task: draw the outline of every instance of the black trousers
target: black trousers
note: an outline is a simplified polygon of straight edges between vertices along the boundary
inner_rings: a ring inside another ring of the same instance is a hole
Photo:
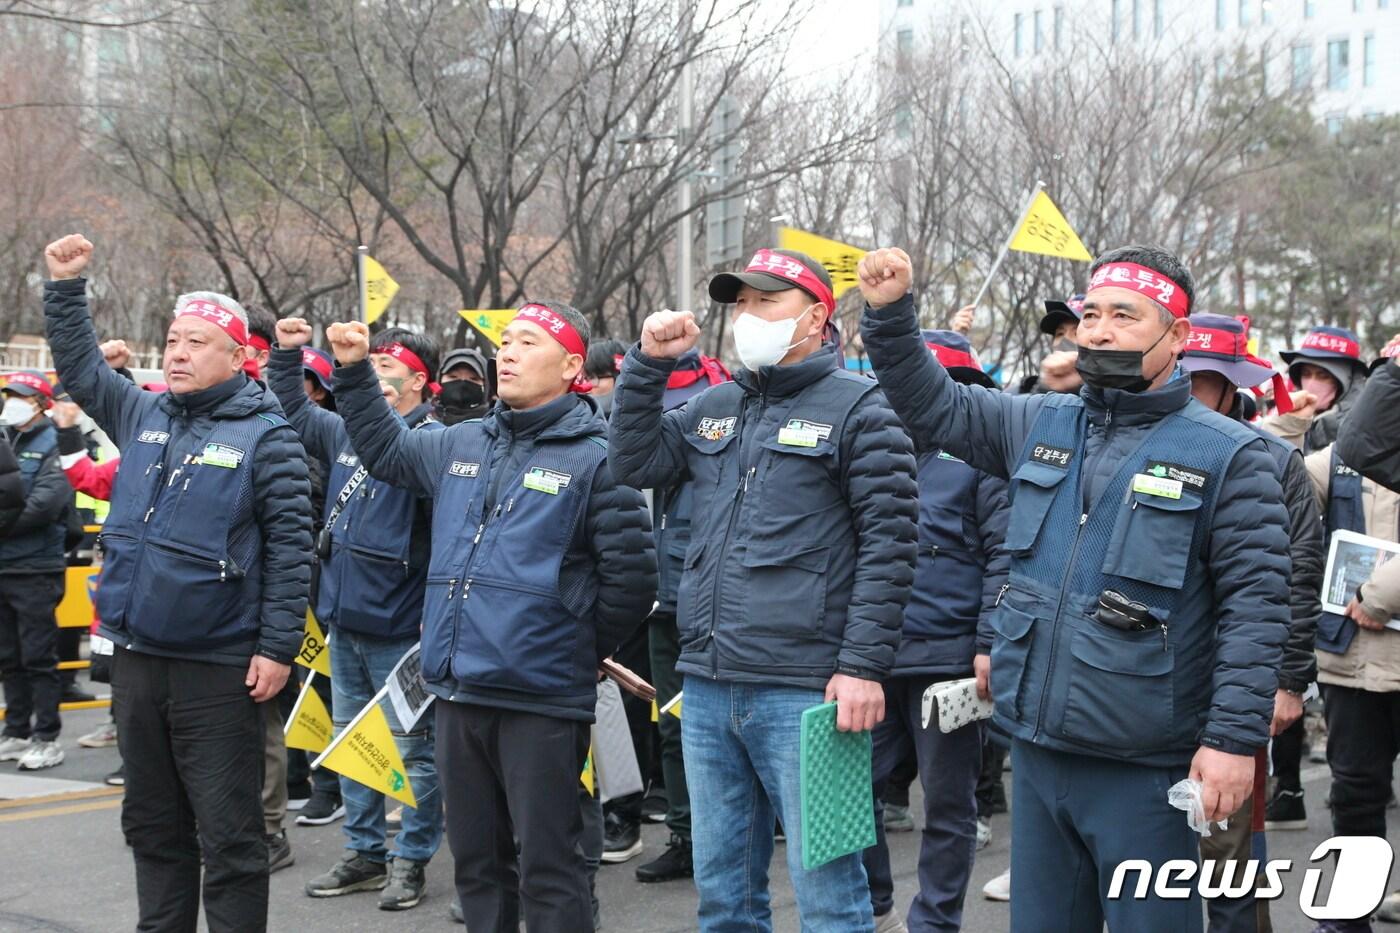
[[[59,711],[62,687],[57,666],[57,626],[54,612],[64,593],[64,574],[60,572],[0,575],[0,670],[6,706],[4,734],[8,736],[52,741],[58,736],[61,726]]]
[[[1273,738],[1271,749],[1273,770],[1279,788],[1291,791],[1301,791],[1301,766],[1303,745],[1305,734],[1304,722],[1305,716],[1300,718]]]
[[[1400,692],[1377,692],[1320,683],[1328,729],[1327,757],[1332,775],[1331,801],[1334,832],[1338,835],[1386,835],[1386,807],[1390,796],[1393,766],[1400,750]]]
[[[691,810],[682,749],[681,720],[666,712],[658,717],[661,758],[667,803],[666,823],[670,831],[688,845],[691,841]],[[674,614],[657,612],[651,616],[648,626],[652,683],[656,689],[658,706],[664,705],[682,691],[683,677],[675,668],[679,655],[679,639],[677,619]]]
[[[260,933],[267,928],[268,869],[261,798],[264,771],[262,714],[244,684],[247,668],[151,656],[117,648],[113,661],[113,710],[126,777],[121,823],[135,860],[139,912],[138,933],[193,933],[196,929],[201,890],[201,854],[203,858],[203,903],[210,933]]]
[[[588,877],[582,848],[584,825],[577,788],[590,743],[589,723],[524,712],[438,700],[436,704],[436,760],[446,813],[447,834],[454,861],[454,880],[469,933],[516,933],[523,918],[527,933],[591,933],[593,926]]]

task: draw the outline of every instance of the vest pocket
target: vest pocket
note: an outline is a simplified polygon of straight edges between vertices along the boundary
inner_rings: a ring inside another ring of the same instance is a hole
[[[452,652],[451,670],[455,678],[475,685],[538,693],[549,693],[579,688],[580,669],[576,656],[580,635],[580,621],[570,613],[555,593],[517,583],[483,581],[477,577],[460,595],[459,620],[455,627],[461,629]]]
[[[683,570],[677,588],[677,617],[679,644],[682,652],[695,647],[705,637],[696,608],[697,588],[704,585],[698,569],[707,545],[704,539],[691,541],[684,556]]]
[[[245,573],[228,559],[218,559],[147,539],[137,563],[127,627],[136,637],[173,648],[204,647],[237,641],[255,634],[258,615],[257,605],[244,606],[241,582]]]
[[[1032,550],[1056,495],[1067,475],[1067,470],[1031,461],[1019,466],[1011,477],[1011,505],[1004,547],[1011,552],[1028,552]]]
[[[459,602],[454,599],[460,589],[460,580],[440,577],[428,580],[425,587],[423,621],[421,640],[421,663],[424,676],[427,681],[441,681],[447,678],[452,657],[455,640],[456,614]]]
[[[1091,630],[1074,631],[1069,647],[1073,659],[1063,720],[1063,736],[1081,744],[1104,748],[1147,751],[1169,744],[1171,736],[1182,731],[1173,724],[1173,683],[1174,655],[1164,646],[1161,632],[1155,629],[1132,637],[1120,637],[1094,622]]]
[[[991,614],[990,623],[996,635],[991,652],[991,691],[997,713],[1013,721],[1020,719],[1022,690],[1035,620],[1033,616],[1004,602]]]
[[[1104,573],[1128,578],[1171,589],[1180,589],[1185,581],[1201,498],[1195,494],[1183,491],[1179,500],[1140,492],[1131,492],[1115,523],[1103,567]]]
[[[390,635],[406,606],[416,606],[416,601],[410,593],[405,592],[408,570],[405,561],[368,549],[354,546],[337,550],[335,556],[339,578],[337,624],[346,630],[368,635],[382,637]]]
[[[751,542],[739,562],[747,571],[747,592],[743,604],[747,611],[746,628],[752,631],[811,637],[821,632],[825,618],[826,584],[824,576],[830,560],[830,547],[782,543],[757,544]]]
[[[1316,649],[1339,655],[1346,653],[1355,635],[1357,628],[1356,622],[1348,617],[1324,611],[1319,617],[1317,624]]]

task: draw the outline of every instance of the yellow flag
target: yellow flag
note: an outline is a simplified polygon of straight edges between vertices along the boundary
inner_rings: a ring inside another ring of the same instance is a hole
[[[652,699],[650,706],[650,721],[654,723],[659,722],[659,709],[655,699]]]
[[[863,249],[790,227],[780,227],[779,232],[779,248],[799,251],[812,257],[825,267],[832,280],[834,297],[839,299],[844,292],[858,283],[856,270],[858,263],[867,251]]]
[[[1082,261],[1092,261],[1092,257],[1066,219],[1043,190],[1037,193],[1020,227],[1010,243],[1009,249]]]
[[[679,693],[659,709],[661,713],[668,713],[678,719],[682,717],[682,701],[683,693]]]
[[[313,673],[308,678],[294,707],[284,730],[287,746],[317,753],[323,752],[330,741],[334,731],[332,719],[319,695],[312,686]]]
[[[476,310],[460,310],[459,314],[478,331],[491,340],[494,345],[499,347],[501,343],[501,336],[504,329],[517,314],[516,309],[480,309]]]
[[[312,611],[308,608],[307,612],[304,638],[299,652],[295,659],[297,663],[327,677],[331,675],[330,659],[327,639],[316,620]]]
[[[313,763],[313,767],[326,767],[371,789],[416,808],[417,804],[403,762],[377,695]]]
[[[589,750],[580,778],[582,784],[590,795],[594,794],[596,784],[593,763],[593,752],[591,744]]]
[[[366,253],[362,258],[362,306],[366,324],[372,324],[382,316],[399,289],[399,285],[388,273],[383,266]]]

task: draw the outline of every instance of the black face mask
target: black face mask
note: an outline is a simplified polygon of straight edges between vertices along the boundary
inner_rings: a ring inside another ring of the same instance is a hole
[[[1165,330],[1146,351],[1105,349],[1097,349],[1086,346],[1079,346],[1076,369],[1085,383],[1098,389],[1116,389],[1132,393],[1139,393],[1147,389],[1164,370],[1174,364],[1174,360],[1169,360],[1165,367],[1149,378],[1144,376],[1142,368],[1146,353],[1151,351],[1169,333]]]
[[[488,407],[486,403],[484,387],[468,380],[460,379],[442,385],[438,398],[439,418],[447,426],[484,415]]]

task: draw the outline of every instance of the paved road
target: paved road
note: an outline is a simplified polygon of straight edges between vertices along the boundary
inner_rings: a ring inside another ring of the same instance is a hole
[[[135,928],[134,873],[118,827],[119,797],[93,796],[71,797],[18,805],[13,801],[0,803],[0,931],[104,933]],[[338,859],[343,841],[338,827],[291,827],[289,831],[297,863],[272,877],[271,929],[275,931],[405,931],[450,931],[463,929],[446,918],[451,886],[447,848],[428,869],[429,895],[418,908],[398,915],[377,911],[373,893],[315,901],[302,895],[303,884]],[[599,879],[605,929],[617,933],[668,933],[694,929],[694,894],[688,882],[641,886],[632,879],[634,863],[603,867]],[[980,896],[981,885],[1008,867],[1008,817],[995,818],[993,844],[978,854],[963,927],[971,933],[991,933],[1008,929],[1008,905],[988,902]],[[1323,806],[1328,781],[1325,767],[1312,764],[1304,774],[1313,826],[1308,831],[1270,834],[1270,856],[1304,863],[1314,846],[1330,835]],[[118,763],[115,750],[78,749],[75,738],[101,721],[104,713],[87,711],[66,715],[64,738],[69,760],[43,777],[97,782]],[[891,836],[897,888],[897,903],[906,907],[914,892],[917,833]],[[1312,927],[1296,905],[1300,883],[1296,872],[1286,877],[1287,894],[1272,912],[1278,933],[1307,933]],[[781,860],[781,845],[773,869],[775,930],[798,930],[792,892]],[[659,853],[666,843],[663,826],[645,828],[646,857]],[[0,787],[13,764],[0,773]]]

